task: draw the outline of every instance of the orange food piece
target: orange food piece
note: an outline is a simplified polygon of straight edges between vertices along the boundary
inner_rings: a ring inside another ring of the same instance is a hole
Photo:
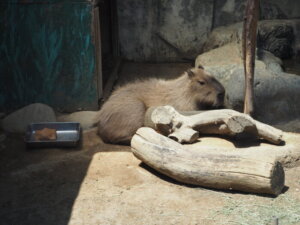
[[[46,140],[55,140],[57,139],[56,130],[57,129],[46,128],[44,128],[40,130],[36,130],[34,136],[35,136],[35,140],[39,141]]]

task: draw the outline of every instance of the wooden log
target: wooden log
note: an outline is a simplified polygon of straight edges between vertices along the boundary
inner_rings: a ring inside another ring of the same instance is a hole
[[[244,192],[261,193],[276,195],[280,194],[284,186],[284,180],[285,178],[283,169],[280,163],[276,161],[274,157],[267,155],[258,159],[245,157],[244,155],[236,151],[233,153],[211,153],[208,151],[203,151],[186,148],[182,145],[158,133],[152,129],[147,127],[143,127],[138,130],[131,140],[131,146],[133,154],[142,161],[159,172],[168,176],[176,180],[184,183],[198,185],[211,188],[226,190],[236,190]]]
[[[254,97],[254,90],[253,85],[254,81],[255,59],[256,44],[257,28],[259,9],[259,0],[247,0],[245,15],[243,27],[242,47],[243,51],[243,60],[245,75],[245,88],[244,109],[244,113],[248,114],[252,114],[254,110],[254,105],[253,101]]]
[[[189,116],[185,116],[178,112],[171,106],[161,106],[159,107],[151,108],[146,112],[144,125],[157,130],[161,133],[181,143],[192,143],[198,139],[199,133],[208,134],[219,134],[234,137],[239,137],[244,136],[264,139],[274,144],[279,144],[283,142],[283,132],[280,130],[255,120],[248,115],[232,110],[228,109],[214,110],[202,112]]]

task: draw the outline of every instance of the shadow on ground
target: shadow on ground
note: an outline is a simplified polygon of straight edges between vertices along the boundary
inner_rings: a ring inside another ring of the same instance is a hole
[[[25,224],[31,225],[38,224],[45,225],[49,224],[62,225],[68,224],[72,213],[72,208],[93,157],[97,152],[122,151],[130,151],[130,147],[104,144],[94,132],[83,133],[83,140],[80,147],[76,149],[41,149],[27,150],[22,136],[12,136],[8,135],[4,141],[0,142],[0,220],[0,225]],[[119,84],[125,83],[140,78],[158,77],[171,78],[179,75],[185,70],[191,66],[187,63],[175,64],[144,64],[126,63],[122,68],[120,76]]]
[[[100,139],[96,136],[95,132],[88,132],[83,134],[83,140],[80,147],[76,149],[27,149],[22,137],[18,136],[7,135],[6,139],[0,143],[0,191],[1,195],[0,202],[0,225],[20,224],[25,225],[41,224],[45,225],[50,224],[57,224],[61,225],[68,224],[72,211],[72,207],[80,189],[81,184],[85,176],[93,156],[95,153],[103,151],[130,151],[129,147],[108,145],[102,143]]]

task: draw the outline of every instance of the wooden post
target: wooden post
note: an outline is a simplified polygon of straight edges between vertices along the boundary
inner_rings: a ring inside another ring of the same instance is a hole
[[[243,29],[243,37],[242,41],[243,55],[243,60],[245,75],[245,88],[244,109],[244,113],[248,114],[252,114],[254,110],[253,103],[254,96],[253,91],[254,76],[255,64],[256,38],[257,34],[257,28],[259,9],[259,0],[247,0]]]

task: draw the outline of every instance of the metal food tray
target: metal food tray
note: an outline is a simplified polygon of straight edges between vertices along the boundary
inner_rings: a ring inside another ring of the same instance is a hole
[[[25,141],[28,147],[74,147],[78,145],[79,144],[81,132],[80,123],[74,122],[46,122],[44,123],[33,123],[29,125],[28,125],[25,136]],[[40,130],[44,128],[56,129],[56,136],[57,136],[56,140],[35,140],[35,131]]]

